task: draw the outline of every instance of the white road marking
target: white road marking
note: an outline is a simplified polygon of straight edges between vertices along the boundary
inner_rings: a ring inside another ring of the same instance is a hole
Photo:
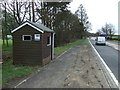
[[[25,79],[14,87],[15,88],[16,88],[20,85],[28,80],[30,78],[26,78],[28,79]]]
[[[68,51],[64,51],[63,53],[59,55],[56,59],[60,57]]]
[[[63,55],[67,52],[68,52],[68,50],[72,49],[71,48],[69,49],[66,51],[65,51],[56,58],[57,59]]]
[[[112,78],[118,88],[120,88],[119,86],[120,86],[118,81],[114,75],[105,62],[99,54],[95,48],[90,41],[89,39],[89,42],[95,51],[102,62],[108,71]]]

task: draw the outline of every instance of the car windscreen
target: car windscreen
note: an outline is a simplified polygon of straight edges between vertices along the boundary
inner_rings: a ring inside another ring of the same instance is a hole
[[[105,41],[105,37],[98,37],[98,41]]]

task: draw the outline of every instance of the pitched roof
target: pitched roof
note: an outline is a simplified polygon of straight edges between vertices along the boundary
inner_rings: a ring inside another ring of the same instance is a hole
[[[12,33],[18,30],[23,27],[23,26],[28,25],[39,31],[43,33],[46,32],[54,32],[54,31],[43,25],[39,23],[35,23],[30,21],[26,21],[11,31]]]

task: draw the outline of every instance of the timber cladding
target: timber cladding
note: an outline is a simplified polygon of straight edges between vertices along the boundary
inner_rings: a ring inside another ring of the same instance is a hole
[[[44,65],[51,61],[51,47],[52,45],[47,46],[47,38],[51,36],[51,33],[49,33],[45,32],[42,36],[42,65]]]
[[[49,45],[48,47],[47,42],[47,38],[51,36],[53,34],[50,32],[46,32],[42,33],[39,31],[28,25],[26,25],[22,27],[18,30],[13,33],[13,63],[15,64],[30,65],[44,65],[51,61],[51,46],[53,45]],[[32,38],[31,41],[23,41],[23,35],[31,35]],[[35,41],[34,39],[34,35],[36,34],[40,34],[40,41]]]
[[[47,57],[51,54],[50,50],[51,52],[51,45],[47,46],[47,38],[51,36],[51,33],[44,33],[42,36],[42,45],[43,49],[42,47],[43,53],[43,58],[45,58]]]

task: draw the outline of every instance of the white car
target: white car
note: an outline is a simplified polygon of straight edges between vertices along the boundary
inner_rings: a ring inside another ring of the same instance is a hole
[[[96,38],[96,45],[100,44],[101,45],[106,45],[106,41],[105,37],[100,37],[100,36]]]

